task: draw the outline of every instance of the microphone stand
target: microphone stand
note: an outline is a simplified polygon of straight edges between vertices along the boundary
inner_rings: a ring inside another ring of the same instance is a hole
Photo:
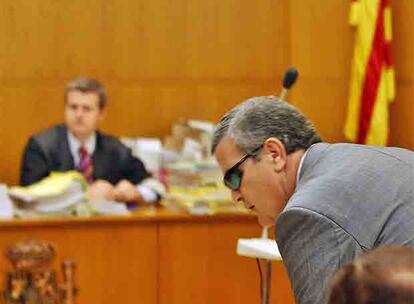
[[[266,264],[265,273],[265,277],[264,284],[262,290],[262,304],[268,304],[269,302],[270,293],[271,271],[271,260],[267,259],[265,259],[265,266]],[[268,229],[267,227],[263,227],[262,232],[262,239],[268,239]]]
[[[288,89],[283,87],[281,92],[279,96],[280,99],[285,100],[286,94],[287,96]]]

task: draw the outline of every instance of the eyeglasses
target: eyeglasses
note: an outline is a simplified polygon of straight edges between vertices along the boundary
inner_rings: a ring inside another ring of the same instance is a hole
[[[235,191],[239,190],[242,181],[243,173],[238,167],[245,161],[250,157],[254,157],[256,153],[260,150],[262,146],[260,146],[251,152],[242,157],[239,161],[225,172],[223,181],[224,181],[225,186],[229,188],[230,190]]]

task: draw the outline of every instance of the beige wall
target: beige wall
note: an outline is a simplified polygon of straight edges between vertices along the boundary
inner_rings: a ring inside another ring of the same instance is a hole
[[[288,65],[296,65],[301,73],[299,82],[288,98],[312,119],[326,141],[343,141],[342,129],[346,110],[349,69],[352,52],[353,32],[347,23],[349,0],[271,0],[249,1],[245,0],[117,1],[91,0],[54,1],[50,0],[2,0],[0,7],[0,181],[12,184],[17,183],[22,149],[28,137],[35,132],[61,121],[63,108],[62,93],[65,84],[69,79],[81,75],[98,77],[107,86],[109,95],[109,112],[101,129],[116,135],[162,136],[169,132],[170,124],[180,117],[212,120],[216,122],[224,112],[243,99],[255,95],[266,95],[279,92],[281,76]],[[414,104],[413,51],[414,5],[412,0],[400,0],[393,3],[394,25],[394,48],[397,78],[397,99],[391,110],[392,144],[414,149]]]

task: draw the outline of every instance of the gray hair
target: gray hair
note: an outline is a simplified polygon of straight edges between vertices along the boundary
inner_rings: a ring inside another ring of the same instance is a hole
[[[69,92],[75,91],[79,91],[83,93],[90,93],[90,92],[98,94],[99,102],[99,108],[102,109],[105,107],[107,98],[106,91],[104,87],[98,80],[91,78],[77,78],[68,82],[65,88],[64,95],[64,99],[66,103]]]
[[[264,96],[249,99],[237,106],[224,115],[216,127],[213,135],[212,146],[212,153],[214,154],[218,144],[225,136],[229,136],[233,139],[240,150],[245,153],[251,153],[261,147],[268,138],[273,137],[277,138],[283,143],[288,154],[292,153],[300,149],[308,149],[313,143],[321,142],[320,138],[312,124],[301,112],[291,105],[274,96]]]

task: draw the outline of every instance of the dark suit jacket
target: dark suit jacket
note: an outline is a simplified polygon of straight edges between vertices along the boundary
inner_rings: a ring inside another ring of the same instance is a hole
[[[75,169],[73,158],[71,154],[67,137],[67,128],[62,125],[58,125],[31,137],[26,145],[22,162],[22,167],[20,180],[20,184],[24,186],[29,185],[38,181],[49,175],[53,171],[58,171],[63,172]],[[103,179],[115,184],[122,179],[126,179],[134,184],[138,184],[144,179],[150,176],[143,165],[142,161],[133,156],[130,149],[125,146],[116,138],[97,132],[96,145],[92,158],[94,168],[93,175],[94,179]]]

